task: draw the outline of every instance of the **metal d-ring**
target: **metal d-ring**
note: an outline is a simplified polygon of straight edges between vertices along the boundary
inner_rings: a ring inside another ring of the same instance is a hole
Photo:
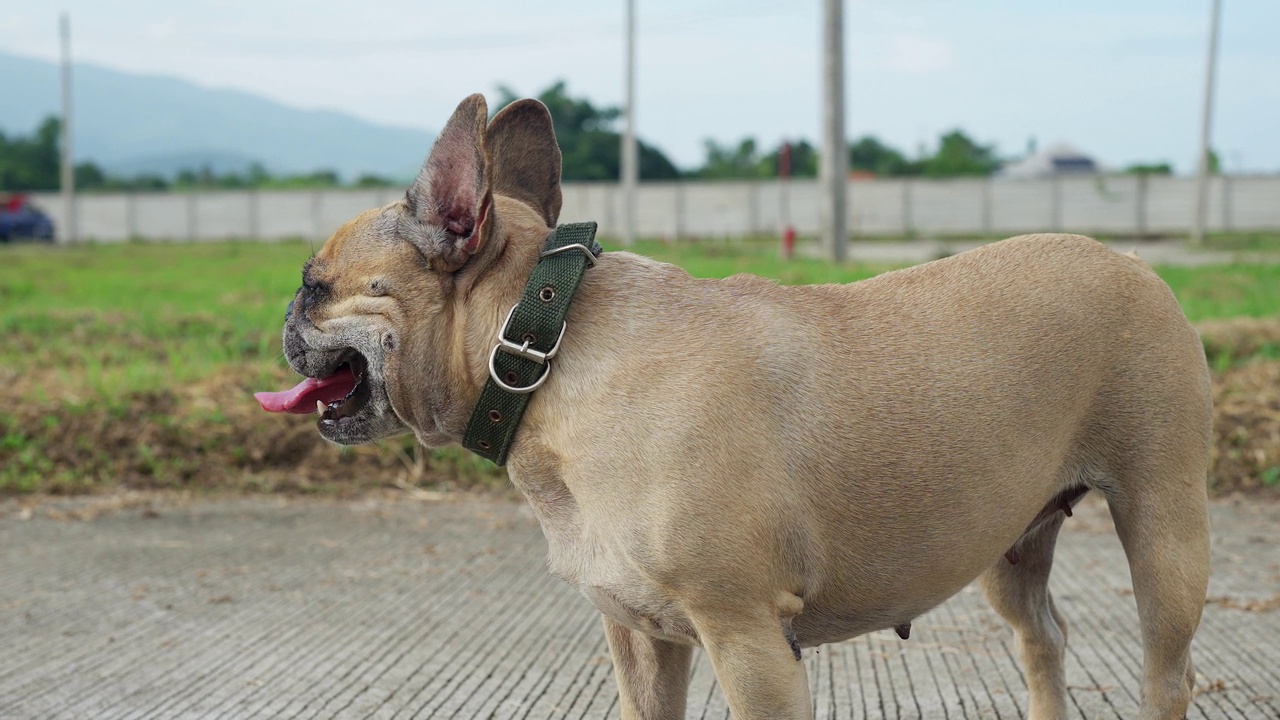
[[[545,371],[531,385],[524,387],[516,387],[507,384],[499,377],[495,363],[498,352],[504,348],[500,345],[494,347],[489,359],[488,367],[490,378],[503,390],[516,394],[528,394],[534,392],[545,382],[551,371],[551,363],[549,358],[544,361]]]

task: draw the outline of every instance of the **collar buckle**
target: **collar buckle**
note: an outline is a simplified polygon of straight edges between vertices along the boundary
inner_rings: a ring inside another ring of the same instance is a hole
[[[491,352],[488,365],[490,379],[505,391],[517,394],[528,394],[539,388],[549,376],[551,368],[550,360],[558,353],[567,328],[567,322],[562,322],[562,327],[554,345],[550,350],[543,352],[530,347],[534,339],[526,334],[521,344],[506,339],[506,333],[519,302],[511,308],[497,336],[498,342]],[[499,376],[495,363],[499,351],[545,366],[546,370],[532,384],[523,387],[510,385]]]
[[[494,349],[519,357],[544,365],[558,353],[567,328],[567,322],[562,321],[562,327],[556,341],[551,349],[545,352],[534,349],[530,345],[536,340],[529,335],[525,335],[521,345],[505,338],[512,318],[519,303],[511,308],[498,334],[498,344]]]

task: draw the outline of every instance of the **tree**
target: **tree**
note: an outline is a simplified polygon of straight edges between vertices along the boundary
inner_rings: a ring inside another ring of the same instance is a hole
[[[1221,173],[1221,160],[1219,154],[1211,148],[1208,151],[1208,165],[1207,170],[1209,174],[1217,175]]]
[[[74,182],[77,189],[89,190],[106,187],[108,182],[106,174],[95,164],[91,162],[77,164],[74,168]]]
[[[771,168],[757,152],[755,139],[745,138],[735,146],[722,146],[713,140],[707,139],[704,144],[707,156],[702,168],[693,173],[694,177],[709,179],[738,179],[766,177],[776,174],[776,158]]]
[[[556,137],[562,153],[562,177],[566,180],[615,180],[619,178],[621,166],[621,134],[612,128],[622,113],[617,107],[596,107],[587,100],[570,97],[565,81],[558,81],[537,96],[550,112]],[[679,171],[660,150],[638,141],[639,174],[642,179],[673,179],[679,177]],[[519,98],[513,91],[504,86],[499,86],[498,110]]]
[[[776,177],[780,175],[781,143],[767,154],[760,154],[756,139],[748,137],[741,140],[735,145],[722,145],[711,139],[704,141],[706,159],[701,167],[688,173],[689,177],[708,179],[743,179]],[[795,177],[814,177],[817,173],[818,160],[815,148],[805,139],[791,144],[791,175]]]
[[[1171,175],[1173,171],[1172,165],[1168,162],[1162,162],[1158,163],[1138,163],[1130,165],[1124,169],[1124,173],[1138,175]]]
[[[962,131],[958,129],[941,136],[939,150],[931,157],[923,160],[923,174],[930,177],[979,176],[992,174],[1000,167],[1000,161],[996,155],[994,146],[980,146]]]
[[[367,173],[359,176],[354,183],[354,187],[361,188],[371,188],[398,187],[400,183],[376,174]]]
[[[0,190],[21,191],[56,190],[60,185],[59,162],[59,145],[60,121],[52,115],[44,120],[31,138],[22,137],[6,138],[0,133]]]
[[[873,136],[868,135],[861,138],[849,147],[849,166],[851,170],[868,172],[882,176],[918,175],[921,171],[921,164],[909,161],[903,153],[883,143]]]
[[[791,143],[791,177],[816,177],[818,173],[818,154],[816,148],[806,140],[801,140]],[[777,148],[764,156],[761,161],[770,171],[769,176],[777,176],[781,175],[779,161],[782,145],[781,143]]]

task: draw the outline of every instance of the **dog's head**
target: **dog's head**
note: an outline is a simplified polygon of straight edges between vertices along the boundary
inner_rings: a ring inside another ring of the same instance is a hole
[[[520,247],[539,247],[560,213],[560,156],[547,108],[532,99],[509,104],[489,123],[485,99],[477,93],[462,102],[439,135],[417,179],[401,201],[363,213],[340,228],[303,268],[303,283],[288,308],[284,332],[284,351],[290,366],[307,379],[291,390],[256,395],[264,408],[275,412],[320,413],[318,428],[323,437],[341,444],[358,444],[412,431],[427,445],[440,445],[456,439],[458,419],[471,411],[465,404],[477,385],[468,370],[475,326],[502,311],[487,301],[514,283],[517,294],[528,272]]]

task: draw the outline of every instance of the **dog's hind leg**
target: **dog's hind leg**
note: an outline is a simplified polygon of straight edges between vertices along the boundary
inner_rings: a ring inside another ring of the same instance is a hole
[[[606,617],[603,621],[615,671],[623,720],[677,720],[685,717],[687,690],[692,651],[692,647],[651,637],[630,629]]]
[[[1018,561],[1015,565],[1002,557],[982,575],[981,582],[985,595],[994,608],[1014,628],[1029,687],[1029,720],[1061,720],[1066,717],[1066,689],[1064,660],[1067,637],[1067,625],[1055,607],[1048,586],[1057,534],[1066,516],[1061,512],[1055,512],[1016,545]]]
[[[1192,470],[1183,472],[1184,477],[1164,483],[1160,472],[1176,472],[1166,466],[1160,471],[1127,477],[1107,500],[1128,559],[1141,628],[1144,654],[1140,720],[1172,720],[1183,718],[1191,700],[1194,683],[1194,670],[1190,655],[1191,640],[1198,627],[1205,601],[1210,561],[1206,490],[1203,464],[1192,464]]]

